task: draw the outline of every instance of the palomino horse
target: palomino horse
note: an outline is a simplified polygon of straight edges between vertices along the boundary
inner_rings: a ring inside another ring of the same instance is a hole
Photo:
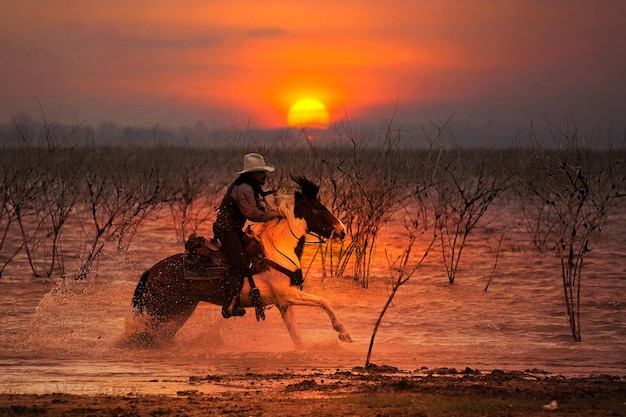
[[[351,338],[326,298],[302,292],[300,283],[293,284],[292,277],[302,276],[300,259],[306,234],[311,233],[323,238],[337,237],[341,239],[345,236],[345,226],[321,202],[318,197],[319,187],[306,179],[300,177],[293,180],[301,187],[299,192],[282,196],[278,204],[278,210],[283,216],[265,223],[259,223],[252,226],[254,234],[260,241],[267,260],[271,268],[255,275],[254,280],[265,306],[277,305],[295,347],[302,347],[302,342],[290,307],[295,305],[320,307],[328,314],[334,330],[338,332],[339,339],[345,342],[351,342]],[[170,339],[184,324],[201,301],[222,305],[221,279],[207,280],[190,280],[185,278],[183,266],[183,253],[174,255],[159,262],[143,274],[136,288],[132,302],[136,318],[142,318],[143,324],[133,337],[147,343],[154,343],[158,339]],[[250,283],[245,279],[239,306],[246,308],[255,306],[250,296]]]

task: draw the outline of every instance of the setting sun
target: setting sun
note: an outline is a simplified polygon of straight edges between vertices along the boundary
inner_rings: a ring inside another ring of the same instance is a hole
[[[287,121],[289,126],[298,127],[326,127],[329,122],[329,113],[325,105],[321,102],[317,100],[309,98],[305,98],[298,101],[291,106],[287,116]]]

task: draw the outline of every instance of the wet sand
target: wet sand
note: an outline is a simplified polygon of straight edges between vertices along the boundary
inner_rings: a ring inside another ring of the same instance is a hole
[[[195,416],[218,415],[247,416],[392,416],[551,416],[556,415],[579,416],[626,416],[626,376],[599,375],[580,378],[568,378],[539,370],[482,372],[468,368],[460,370],[446,368],[405,372],[392,367],[374,365],[367,369],[358,367],[348,370],[268,373],[215,374],[189,377],[187,388],[168,395],[127,393],[118,395],[80,395],[65,393],[35,394],[0,394],[0,416]]]

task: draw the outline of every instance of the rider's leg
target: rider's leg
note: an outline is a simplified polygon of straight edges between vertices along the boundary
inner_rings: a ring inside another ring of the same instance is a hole
[[[228,318],[232,316],[241,316],[245,315],[245,309],[239,307],[239,297],[243,284],[245,274],[241,267],[232,267],[228,270],[224,286],[224,297],[225,301],[222,307],[222,314],[224,318]]]
[[[224,318],[228,318],[232,316],[241,316],[245,314],[245,310],[238,307],[238,302],[239,296],[247,270],[245,255],[240,233],[234,232],[221,233],[217,236],[222,244],[223,251],[230,265],[230,267],[225,276],[223,285],[224,297],[224,303],[222,307],[222,314]]]

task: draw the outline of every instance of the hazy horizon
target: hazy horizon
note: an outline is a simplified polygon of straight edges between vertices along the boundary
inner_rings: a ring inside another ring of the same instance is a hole
[[[47,113],[36,117],[25,114],[13,116],[9,122],[0,121],[0,144],[11,146],[23,144],[42,145],[49,134],[64,145],[89,144],[116,146],[136,145],[141,146],[163,145],[203,147],[264,146],[280,143],[307,146],[307,142],[323,145],[339,141],[350,147],[352,138],[358,143],[372,145],[381,144],[389,128],[398,145],[407,145],[418,148],[428,148],[432,146],[505,149],[520,146],[531,146],[531,138],[548,147],[558,146],[566,139],[558,129],[568,133],[570,139],[576,139],[581,146],[603,147],[609,144],[613,147],[626,147],[626,127],[618,127],[614,124],[584,124],[572,114],[553,119],[546,115],[528,115],[524,123],[507,125],[491,120],[480,126],[469,120],[460,120],[456,113],[445,118],[435,117],[409,123],[400,121],[398,117],[373,121],[343,119],[334,121],[325,129],[309,127],[304,129],[292,127],[260,128],[251,126],[211,127],[199,121],[190,126],[164,126],[159,124],[121,125],[113,121],[92,125],[87,121],[75,120],[69,123],[49,119]],[[442,143],[433,143],[437,130],[446,123],[448,131]]]

